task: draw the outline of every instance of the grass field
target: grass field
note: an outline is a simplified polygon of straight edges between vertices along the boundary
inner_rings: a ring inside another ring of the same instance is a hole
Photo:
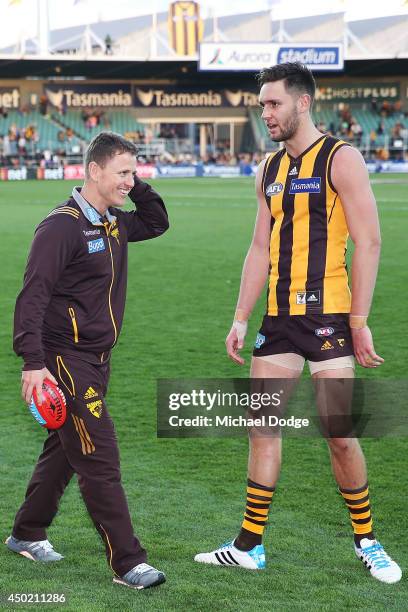
[[[244,505],[247,440],[156,440],[155,385],[159,377],[247,377],[251,349],[265,301],[261,302],[252,319],[245,351],[246,366],[240,369],[225,357],[224,341],[234,309],[242,263],[251,235],[256,208],[252,180],[181,179],[154,182],[167,203],[172,229],[159,240],[130,246],[129,286],[124,327],[114,355],[108,402],[116,424],[121,450],[122,472],[136,531],[150,553],[149,561],[167,572],[167,583],[159,588],[138,593],[113,585],[102,545],[86,513],[74,479],[69,486],[48,537],[66,560],[53,566],[37,565],[0,548],[0,590],[3,606],[9,593],[65,593],[69,602],[62,608],[69,611],[136,610],[359,610],[408,610],[407,581],[389,587],[373,580],[354,556],[348,516],[332,479],[324,440],[286,439],[282,476],[274,501],[266,536],[268,568],[260,574],[193,564],[194,553],[211,549],[237,534]],[[8,535],[45,435],[20,400],[20,362],[11,350],[13,311],[34,227],[57,202],[65,200],[73,185],[66,182],[0,183],[2,230],[0,244],[3,278],[0,305],[2,314],[1,339],[1,368],[0,533],[2,540]],[[377,350],[386,360],[381,370],[358,372],[361,376],[405,378],[408,349],[406,306],[408,302],[406,239],[408,228],[407,178],[378,176],[373,180],[382,223],[383,247],[380,272],[370,321]],[[407,439],[362,440],[368,462],[375,524],[380,538],[403,568],[407,568]],[[36,607],[54,610],[62,607],[50,604]]]

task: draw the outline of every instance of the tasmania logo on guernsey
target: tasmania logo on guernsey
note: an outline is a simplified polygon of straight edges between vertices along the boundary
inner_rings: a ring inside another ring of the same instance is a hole
[[[312,177],[310,178],[304,178],[292,179],[290,186],[289,194],[308,193],[321,193],[321,177]]]

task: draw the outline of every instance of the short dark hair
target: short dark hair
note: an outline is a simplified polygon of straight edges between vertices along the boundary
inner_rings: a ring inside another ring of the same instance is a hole
[[[312,73],[305,65],[298,62],[287,62],[263,69],[258,73],[256,77],[260,86],[266,83],[283,80],[287,91],[295,90],[302,94],[305,93],[309,94],[313,103],[316,89],[316,84]]]
[[[103,167],[106,162],[117,154],[128,153],[137,157],[137,148],[135,144],[116,133],[108,131],[102,131],[94,137],[87,147],[84,156],[85,173],[88,174],[88,167],[90,162],[95,161],[99,166]]]

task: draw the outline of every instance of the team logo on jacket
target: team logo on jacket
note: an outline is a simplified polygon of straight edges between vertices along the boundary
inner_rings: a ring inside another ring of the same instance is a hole
[[[331,327],[325,327],[321,328],[315,329],[315,335],[318,337],[325,337],[330,336],[334,333],[334,329]]]
[[[266,338],[263,334],[259,333],[258,332],[255,343],[255,348],[261,348],[261,347],[264,343],[266,339]]]
[[[91,414],[97,418],[101,418],[100,417],[102,413],[102,409],[103,405],[101,400],[95,400],[97,401],[90,402],[86,404],[87,407],[91,413]]]
[[[120,228],[116,227],[115,228],[111,230],[111,234],[113,238],[115,238],[116,241],[118,245],[120,245],[119,236],[119,229]]]
[[[279,194],[283,189],[283,184],[279,182],[274,182],[276,183],[270,184],[268,185],[265,192],[266,196],[271,196]]]
[[[105,246],[103,238],[98,238],[100,239],[89,241],[87,242],[88,246],[88,251],[90,254],[99,252],[105,250]]]
[[[289,194],[308,193],[321,193],[321,177],[312,177],[310,178],[302,178],[292,179],[290,186]]]

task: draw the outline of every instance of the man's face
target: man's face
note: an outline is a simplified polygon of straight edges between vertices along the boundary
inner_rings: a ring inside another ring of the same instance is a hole
[[[136,170],[136,157],[130,153],[127,152],[123,153],[118,153],[106,161],[102,167],[92,161],[89,166],[89,172],[92,179],[95,183],[101,202],[110,206],[120,206],[124,205],[127,195],[134,185],[134,181],[133,174]]]
[[[299,101],[299,97],[295,92],[287,93],[283,79],[280,81],[266,83],[261,87],[259,99],[262,110],[262,117],[267,127],[271,139],[276,142],[285,141],[293,137],[298,129],[300,121],[300,115],[299,111],[300,107]]]

